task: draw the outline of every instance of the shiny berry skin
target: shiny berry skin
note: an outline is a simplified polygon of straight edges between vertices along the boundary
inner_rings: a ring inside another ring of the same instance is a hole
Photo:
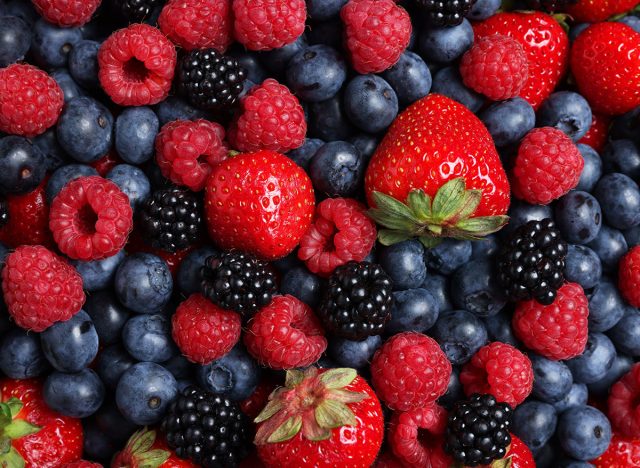
[[[640,246],[636,246],[628,251],[626,255],[621,259],[619,267],[619,289],[622,294],[629,303],[636,308],[640,308]]]
[[[47,22],[63,27],[76,27],[84,25],[89,21],[101,2],[101,0],[31,0],[37,11]]]
[[[113,0],[113,4],[122,15],[130,23],[142,22],[153,12],[154,8],[163,3],[163,0]]]
[[[592,115],[592,123],[587,133],[577,142],[591,146],[596,152],[600,153],[604,150],[605,146],[608,141],[609,128],[611,124],[611,117],[603,114],[593,112]]]
[[[304,32],[306,16],[306,5],[304,0],[233,0],[234,32],[235,39],[250,50],[268,50],[280,48],[295,41]]]
[[[8,216],[8,222],[0,227],[0,242],[11,247],[17,247],[24,244],[29,245],[42,245],[48,248],[53,247],[54,243],[49,227],[49,205],[46,199],[44,187],[44,182],[33,190],[23,195],[8,195],[5,200]]]
[[[607,402],[608,408],[608,416],[614,428],[623,436],[634,438],[640,438],[640,418],[638,415],[638,399],[640,396],[640,364],[635,364],[622,378],[612,385]]]
[[[634,438],[627,438],[618,434],[614,433],[608,448],[605,452],[596,459],[589,462],[597,468],[609,468],[614,467],[619,468],[635,466],[640,466],[640,439]]]
[[[461,23],[475,4],[477,0],[457,0],[453,1],[431,0],[415,0],[420,5],[421,9],[427,12],[429,23],[436,26],[455,26]]]

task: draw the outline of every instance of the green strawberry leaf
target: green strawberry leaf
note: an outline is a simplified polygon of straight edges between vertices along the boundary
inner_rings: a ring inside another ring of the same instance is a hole
[[[266,420],[270,418],[283,409],[284,406],[281,401],[277,400],[271,400],[254,420],[254,423],[259,423]]]
[[[37,433],[41,430],[41,427],[30,423],[23,419],[15,419],[9,425],[5,426],[2,432],[2,435],[9,438],[13,440],[19,439],[26,436]]]
[[[267,442],[270,443],[274,443],[283,442],[291,439],[297,435],[300,430],[302,426],[302,417],[299,415],[288,418],[282,425],[281,425],[268,437]]]
[[[17,398],[13,397],[8,400],[8,401],[4,403],[9,409],[10,415],[12,419],[16,417],[23,407],[23,403]]]
[[[436,220],[441,221],[449,219],[458,212],[465,196],[465,181],[463,177],[459,177],[448,181],[439,189],[434,198],[432,206],[432,209],[434,221]]]
[[[426,222],[432,217],[432,204],[431,199],[423,190],[412,190],[407,197],[407,204],[413,213],[414,217],[420,222]]]
[[[350,368],[334,368],[326,371],[320,376],[320,380],[327,389],[341,389],[352,383],[357,376],[357,371]]]
[[[285,386],[290,389],[293,388],[302,382],[305,376],[303,372],[295,369],[291,369],[286,372],[285,381]]]
[[[15,449],[11,446],[10,450],[5,453],[0,454],[0,467],[5,468],[25,468],[25,461]]]
[[[327,429],[331,429],[346,426],[357,426],[357,420],[352,410],[345,404],[335,400],[324,400],[315,410],[315,416],[316,420],[320,426]]]
[[[382,229],[378,231],[378,238],[379,242],[383,245],[388,246],[405,241],[412,238],[413,236],[404,232],[397,230],[386,229]]]
[[[443,238],[424,236],[420,236],[418,239],[422,244],[425,248],[429,249],[434,247],[441,243]]]

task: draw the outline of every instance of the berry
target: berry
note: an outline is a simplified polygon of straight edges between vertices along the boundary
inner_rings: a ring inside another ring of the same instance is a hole
[[[105,389],[103,383],[96,373],[90,369],[84,369],[79,372],[73,373],[64,373],[55,371],[48,376],[44,383],[43,396],[46,404],[52,409],[66,416],[77,418],[85,418],[94,414],[103,404],[105,397]]]
[[[230,351],[221,358],[203,366],[198,366],[196,370],[196,376],[197,380],[202,387],[212,392],[231,399],[235,401],[239,401],[248,398],[256,389],[262,377],[262,370],[257,363],[247,352],[242,344],[238,344]]]
[[[603,176],[596,185],[593,193],[599,203],[606,221],[611,226],[618,229],[628,229],[640,225],[640,188],[636,182],[626,175],[618,173],[611,173]]]
[[[84,25],[89,21],[101,2],[100,0],[31,0],[37,12],[50,23],[63,27],[75,27]]]
[[[586,192],[573,190],[559,199],[555,206],[554,215],[558,227],[562,236],[567,242],[579,244],[585,244],[596,238],[601,228],[603,220],[601,207],[597,200],[590,194]]]
[[[590,128],[582,139],[577,142],[591,146],[596,151],[601,152],[608,140],[609,129],[611,125],[611,117],[607,115],[592,112],[592,122]]]
[[[382,338],[378,335],[373,335],[362,341],[355,341],[338,338],[334,338],[330,341],[329,346],[327,351],[329,356],[338,364],[342,366],[350,366],[359,369],[363,369],[369,364],[374,353],[382,345]]]
[[[552,94],[544,101],[539,110],[537,126],[542,127],[553,127],[562,131],[566,134],[574,141],[580,140],[587,132],[591,126],[593,118],[591,109],[587,101],[578,93],[567,91],[560,91]]]
[[[398,113],[399,106],[396,94],[390,85],[382,78],[376,75],[358,75],[349,82],[345,90],[344,103],[345,113],[352,123],[362,130],[369,133],[377,133],[386,129],[394,120]]]
[[[161,437],[157,437],[155,430],[151,430],[144,428],[132,434],[123,450],[116,453],[111,464],[120,468],[134,468],[146,464],[151,464],[160,468],[196,468],[196,465],[185,459],[178,458],[174,451],[169,448],[165,440]],[[100,428],[101,434],[108,432]]]
[[[474,31],[469,21],[465,19],[459,24],[451,27],[425,27],[418,37],[418,45],[421,56],[427,61],[431,61],[446,64],[451,64],[462,56],[467,50],[471,48],[474,42]],[[449,70],[458,70],[457,66]],[[436,83],[434,80],[434,87]]]
[[[340,141],[332,141],[322,145],[315,153],[310,163],[308,171],[315,189],[331,197],[353,197],[362,184],[362,178],[365,168],[365,160],[356,147],[348,142]]]
[[[75,44],[68,58],[68,65],[69,71],[75,81],[79,84],[88,89],[95,89],[99,87],[97,55],[100,47],[100,43],[92,40],[83,40]]]
[[[20,18],[15,16],[4,16],[0,18],[0,28],[4,33],[0,40],[0,67],[6,67],[19,60],[22,60],[30,48],[32,37],[32,32],[29,24]]]
[[[171,338],[171,323],[168,317],[158,314],[139,314],[129,318],[122,331],[122,344],[129,354],[138,361],[164,363],[176,355],[178,351]]]
[[[536,354],[530,353],[530,358],[534,374],[534,379],[532,392],[532,396],[537,399],[547,403],[554,404],[560,401],[567,396],[571,389],[573,378],[571,372],[565,363],[558,361],[552,361]]]
[[[466,363],[479,349],[487,343],[488,339],[487,331],[481,320],[474,314],[465,310],[448,310],[441,313],[430,332],[441,348],[450,362],[454,365],[458,365]]]
[[[566,283],[557,292],[557,297],[551,305],[543,305],[534,300],[517,303],[512,323],[516,336],[523,342],[526,347],[550,359],[559,360],[565,360],[580,355],[586,348],[588,327],[587,320],[588,312],[588,301],[581,286],[575,283]]]
[[[476,3],[476,0],[462,0],[453,2],[437,0],[416,0],[417,2],[427,14],[428,19],[431,24],[439,26],[454,26],[460,24],[469,13],[472,8]]]
[[[576,4],[579,0],[527,0],[527,2],[532,9],[537,9],[545,11],[552,13],[567,7],[569,5]]]
[[[347,66],[346,62],[340,53],[332,47],[323,44],[319,44],[302,49],[290,58],[287,63],[286,78],[287,83],[293,93],[306,102],[320,102],[334,97],[340,90],[347,76]]]
[[[156,104],[166,98],[170,90],[176,64],[176,51],[173,45],[157,28],[144,24],[135,24],[126,28],[117,30],[102,43],[98,56],[99,70],[99,77],[102,87],[115,103],[124,106],[136,106]]]
[[[416,53],[409,51],[405,51],[400,57],[397,63],[383,73],[382,76],[391,86],[394,90],[400,104],[406,106],[424,97],[429,93],[432,83],[432,78],[430,70],[424,60]]]
[[[233,0],[234,32],[235,39],[250,50],[267,50],[280,48],[295,41],[304,32],[306,16],[306,5],[304,0],[289,0],[285,1],[265,0]]]
[[[86,460],[79,460],[74,462],[65,464],[60,468],[102,468],[102,465],[98,463],[94,463]]]
[[[193,250],[187,254],[180,264],[176,277],[176,282],[181,293],[186,297],[194,293],[201,291],[201,269],[204,265],[207,258],[217,252],[212,246],[205,246],[200,248]]]
[[[26,379],[39,377],[50,370],[49,364],[42,351],[38,334],[28,332],[19,328],[14,328],[3,335],[2,343],[0,343],[0,371],[9,378],[16,379]]]
[[[575,189],[576,190],[591,192],[602,175],[603,171],[602,167],[603,163],[598,153],[591,147],[582,143],[578,143],[577,146],[584,160],[584,165],[579,182]]]
[[[135,312],[143,314],[150,314],[159,312],[169,301],[173,288],[173,280],[167,264],[164,260],[154,255],[146,253],[136,253],[126,257],[117,269],[114,281],[115,292],[120,302],[129,309]]]
[[[58,371],[69,373],[79,372],[87,367],[94,360],[98,353],[99,338],[91,319],[85,311],[81,310],[67,321],[54,324],[41,333],[42,350],[49,363]]]
[[[377,252],[377,257],[383,270],[388,274],[391,279],[394,290],[404,290],[418,288],[423,284],[427,275],[427,269],[425,261],[423,244],[416,240],[408,240],[384,248]]]
[[[609,173],[613,172],[622,173],[636,180],[640,177],[640,148],[631,140],[624,139],[622,140],[616,140],[609,142],[603,150],[602,161],[605,172]]]
[[[401,291],[397,291],[393,293],[393,308],[391,314],[391,319],[387,325],[385,331],[389,333],[397,333],[407,331],[412,331],[423,332],[429,329],[434,325],[438,318],[439,311],[439,304],[430,291],[420,288]]]
[[[117,117],[115,121],[114,132],[114,138],[115,148],[119,156],[126,162],[130,164],[140,164],[145,162],[153,157],[155,140],[159,130],[159,120],[155,112],[150,107],[130,107],[123,110]]]
[[[590,460],[598,457],[604,453],[608,447],[612,437],[611,426],[605,415],[597,409],[590,406],[578,406],[567,410],[561,414],[558,420],[557,434],[560,445],[566,454],[578,460]]]
[[[38,147],[25,138],[17,136],[8,136],[0,139],[0,193],[7,194],[26,194],[38,186],[45,177],[46,170],[45,163],[45,157]]]
[[[41,134],[56,123],[63,107],[63,93],[57,82],[43,71],[31,65],[23,64],[14,64],[0,70],[0,131],[8,133],[31,137]]]
[[[106,345],[110,345],[119,342],[121,338],[121,332],[131,313],[121,305],[113,293],[109,290],[100,290],[90,294],[83,308],[89,315],[98,334],[101,344]],[[121,258],[124,259],[124,253]]]
[[[494,103],[489,107],[481,112],[479,116],[482,121],[491,135],[497,147],[506,147],[517,143],[528,133],[534,128],[536,121],[536,115],[531,105],[521,97],[517,97],[506,101]]]
[[[605,273],[611,273],[618,269],[618,265],[622,257],[628,250],[628,246],[623,233],[617,229],[613,229],[606,225],[603,225],[596,238],[587,245],[598,255],[601,261],[602,268]]]
[[[151,185],[149,179],[141,169],[135,166],[127,164],[118,164],[111,169],[106,173],[105,178],[112,181],[128,198],[131,206],[134,211],[139,211],[140,206],[151,196]]]
[[[534,400],[524,402],[514,410],[512,425],[514,433],[532,450],[537,453],[541,450],[554,434],[557,423],[557,415],[556,411],[552,405]]]
[[[624,302],[614,282],[605,277],[600,283],[593,287],[589,297],[589,327],[591,331],[600,332],[604,332],[612,328],[618,323],[625,313],[625,311],[628,307]]]
[[[275,369],[289,369],[299,367],[306,367],[317,361],[326,349],[327,342],[319,322],[310,307],[292,296],[276,296],[269,305],[260,309],[250,322],[248,332],[245,336],[245,343],[249,352],[263,365]]]
[[[23,195],[10,195],[5,198],[3,203],[7,211],[7,222],[0,226],[0,241],[10,247],[17,247],[24,244],[29,245],[42,245],[48,248],[53,247],[54,243],[48,226],[49,220],[49,206],[46,200],[43,182],[38,187]]]
[[[640,434],[640,419],[637,412],[637,400],[640,393],[640,366],[636,364],[615,383],[611,387],[607,403],[608,405],[608,416],[614,428],[622,435],[626,437],[638,438]]]
[[[451,286],[450,290],[452,303],[458,308],[466,310],[482,318],[494,316],[504,308],[506,301],[503,290],[498,283],[492,258],[484,258],[472,260],[456,271],[451,278]]]
[[[614,433],[610,443],[606,451],[596,459],[590,462],[597,468],[620,467],[628,467],[636,465],[640,465],[640,440],[624,437],[618,434]]]
[[[389,408],[399,411],[407,411],[412,409],[421,408],[433,402],[446,392],[451,373],[451,365],[435,340],[420,333],[405,332],[395,335],[384,343],[382,347],[376,352],[371,363],[371,371],[372,381],[378,395]]]
[[[142,22],[150,16],[154,9],[162,3],[162,0],[112,0],[113,3],[122,16],[130,23],[135,23]]]
[[[640,308],[640,246],[636,246],[627,253],[620,262],[619,271],[619,288],[622,294],[629,303],[636,308]]]

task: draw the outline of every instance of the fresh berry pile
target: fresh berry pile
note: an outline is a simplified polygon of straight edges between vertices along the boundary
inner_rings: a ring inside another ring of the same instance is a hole
[[[640,468],[640,0],[0,0],[0,468],[453,468]]]

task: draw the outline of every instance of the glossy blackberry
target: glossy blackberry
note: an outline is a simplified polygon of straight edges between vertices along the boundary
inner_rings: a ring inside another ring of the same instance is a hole
[[[578,0],[526,0],[530,8],[535,9],[542,10],[548,12],[554,12],[559,10],[564,7],[569,5],[576,4]]]
[[[476,2],[476,0],[416,0],[427,14],[429,22],[438,26],[453,26],[461,24],[464,19]]]
[[[181,59],[178,69],[179,86],[181,91],[194,106],[203,109],[218,109],[229,108],[234,105],[242,91],[247,72],[238,62],[235,58],[222,55],[213,49],[204,49],[190,51]]]
[[[270,303],[273,295],[276,291],[276,279],[275,272],[269,263],[259,260],[251,255],[236,251],[226,251],[228,252],[217,253],[207,258],[205,264],[201,270],[201,283],[202,293],[214,303],[225,309],[230,309],[242,314],[251,315],[264,306]]]
[[[461,400],[457,402],[449,415],[445,438],[445,451],[451,455],[460,464],[466,466],[489,465],[495,460],[504,458],[508,447],[511,442],[510,429],[513,410],[507,403],[497,403],[494,397],[488,394],[474,394],[467,400]]]
[[[320,304],[319,315],[324,324],[327,331],[337,336],[352,340],[364,340],[369,336],[382,334],[385,326],[389,320],[393,301],[391,279],[379,265],[367,262],[359,263],[352,261],[335,269],[329,280]]]
[[[155,7],[156,7],[166,2],[163,0],[112,0],[116,8],[127,21],[131,23],[141,22],[151,14]]]
[[[0,228],[4,226],[8,223],[9,219],[8,203],[7,202],[4,198],[0,198]]]
[[[206,468],[225,468],[236,467],[247,454],[249,442],[249,430],[247,420],[237,404],[223,397],[190,385],[182,391],[170,406],[161,426],[168,444],[180,458],[190,459],[197,464]]]
[[[497,257],[497,267],[498,279],[510,300],[519,301],[534,299],[544,305],[549,305],[554,301],[558,289],[562,286],[564,279],[565,258],[567,253],[568,247],[551,219],[547,218],[540,221],[531,221],[515,230],[509,238]]]
[[[201,226],[201,203],[195,194],[186,190],[175,188],[156,190],[141,207],[139,217],[139,224],[143,239],[154,247],[171,252],[175,252],[191,245],[197,240]]]

